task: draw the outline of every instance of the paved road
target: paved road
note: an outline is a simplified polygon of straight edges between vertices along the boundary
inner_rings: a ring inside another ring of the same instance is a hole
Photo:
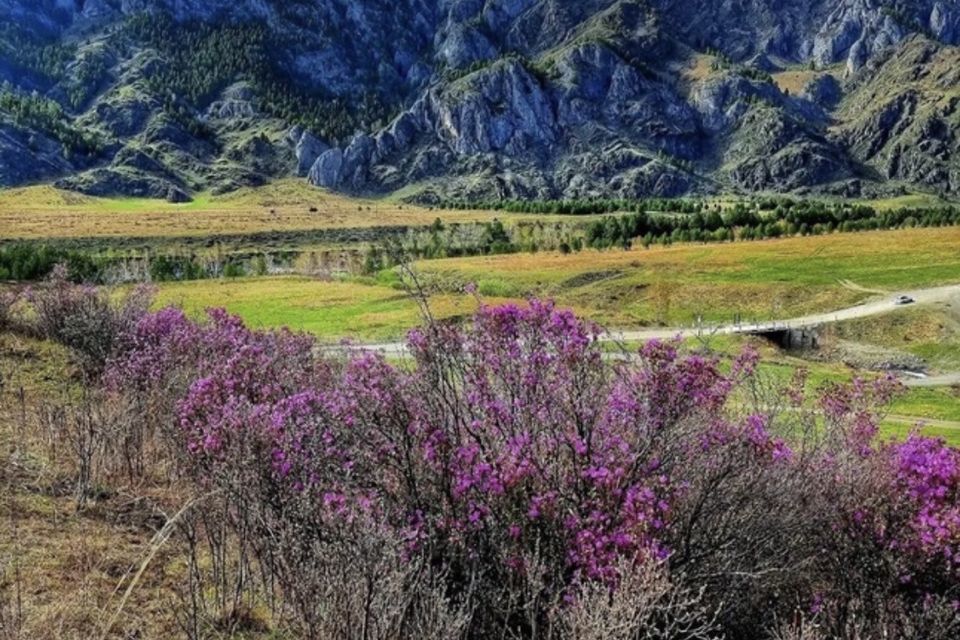
[[[949,373],[945,374],[915,378],[910,378],[905,381],[906,386],[919,388],[934,387],[960,386],[960,373]]]
[[[677,336],[692,337],[704,332],[715,334],[742,334],[761,333],[790,328],[802,328],[873,316],[909,308],[918,305],[946,302],[954,298],[960,298],[960,284],[941,287],[906,291],[889,295],[879,300],[866,302],[855,306],[827,313],[813,314],[782,321],[761,322],[756,324],[724,325],[707,329],[683,328],[611,332],[611,338],[623,341],[640,341],[654,339],[666,339]],[[897,305],[894,301],[895,295],[907,295],[913,298],[916,302],[910,305]]]
[[[901,424],[914,425],[921,424],[927,427],[933,427],[960,431],[960,422],[956,421],[931,419],[931,418],[907,416],[893,415],[887,415],[884,419],[888,422],[893,422]]]
[[[677,337],[694,337],[701,334],[722,335],[762,333],[785,329],[796,329],[873,316],[911,308],[917,305],[940,303],[960,298],[960,284],[941,287],[903,291],[887,295],[880,299],[827,313],[813,314],[786,320],[736,325],[732,324],[700,328],[665,328],[634,330],[612,330],[599,338],[605,342],[638,342],[655,339],[671,339]],[[377,351],[389,356],[403,356],[407,350],[403,342],[372,344],[359,344],[352,348]],[[960,382],[960,373],[909,381],[910,386],[946,386]],[[915,299],[915,304],[897,305],[894,301],[895,295],[907,295]]]

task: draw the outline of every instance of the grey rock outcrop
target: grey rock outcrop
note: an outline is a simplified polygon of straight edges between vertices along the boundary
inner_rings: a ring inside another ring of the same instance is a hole
[[[954,2],[937,1],[934,5],[929,17],[929,29],[936,39],[947,44],[956,45],[960,44],[960,7]]]
[[[333,189],[339,187],[341,183],[343,174],[343,163],[344,155],[341,149],[335,148],[322,153],[315,162],[308,174],[308,179],[310,183],[316,186]]]
[[[181,185],[174,183],[167,179],[122,168],[98,168],[57,181],[56,186],[81,192],[90,195],[105,197],[125,196],[160,199],[166,199],[174,192],[178,190],[186,194]]]
[[[317,137],[309,131],[304,130],[300,127],[293,127],[288,134],[288,140],[293,147],[297,165],[296,172],[298,176],[307,176],[321,154],[329,149],[329,145]]]
[[[234,120],[245,118],[254,118],[257,114],[255,93],[247,83],[237,83],[223,91],[219,99],[210,104],[206,113],[206,117],[211,119]]]

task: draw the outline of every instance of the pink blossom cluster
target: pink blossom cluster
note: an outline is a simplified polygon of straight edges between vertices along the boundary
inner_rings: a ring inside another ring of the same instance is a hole
[[[896,471],[896,486],[902,499],[907,502],[912,534],[902,541],[906,545],[922,552],[932,558],[940,558],[957,572],[957,578],[960,579],[960,451],[947,446],[941,441],[914,435],[905,442],[893,448],[893,461]]]

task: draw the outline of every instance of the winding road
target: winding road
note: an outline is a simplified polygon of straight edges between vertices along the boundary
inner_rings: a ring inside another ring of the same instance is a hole
[[[737,324],[631,330],[610,330],[599,338],[603,342],[639,342],[656,339],[686,338],[707,335],[758,334],[790,329],[808,328],[848,320],[869,317],[911,308],[920,305],[948,302],[955,299],[960,301],[960,284],[904,291],[893,294],[886,294],[883,299],[869,301],[850,307],[830,312],[802,316],[787,320]],[[389,356],[400,356],[407,353],[406,345],[401,342],[365,344],[353,345],[349,348],[376,351]],[[960,373],[910,380],[907,384],[913,386],[948,386],[960,382]],[[895,302],[896,295],[905,295],[914,299],[914,304],[902,305]]]
[[[903,305],[895,303],[894,294],[887,294],[883,299],[865,302],[851,307],[830,312],[802,316],[787,320],[734,325],[734,324],[699,328],[663,329],[610,332],[609,339],[624,341],[639,341],[653,339],[665,339],[677,336],[690,337],[706,334],[722,335],[767,333],[780,330],[806,328],[843,321],[879,315],[910,308],[920,305],[948,302],[953,299],[960,299],[960,284],[901,292],[896,295],[905,295],[915,299],[913,304]]]
[[[787,320],[745,324],[734,324],[697,328],[690,327],[610,331],[600,337],[602,342],[638,342],[655,339],[671,339],[677,337],[695,337],[699,335],[719,335],[758,334],[793,329],[810,328],[826,324],[896,312],[923,305],[960,301],[960,284],[904,291],[894,294],[856,288],[862,291],[883,295],[882,299],[873,300],[832,312],[806,315]],[[943,387],[960,385],[960,372],[927,376],[919,374],[915,377],[905,378],[904,383],[909,387]],[[386,343],[328,347],[332,349],[370,350],[397,357],[407,355],[407,346],[401,342]],[[927,426],[960,431],[960,422],[903,416],[887,416],[890,421],[913,425],[922,423]],[[910,304],[898,304],[894,299],[904,294],[915,301]],[[851,289],[853,283],[840,283]]]

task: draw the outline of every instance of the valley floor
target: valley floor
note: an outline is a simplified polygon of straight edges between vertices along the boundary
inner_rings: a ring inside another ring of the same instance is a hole
[[[625,336],[631,350],[642,337],[661,336],[700,324],[706,327],[701,336],[686,335],[685,349],[710,351],[728,362],[747,342],[762,352],[762,376],[786,380],[799,368],[809,369],[809,389],[893,368],[926,371],[890,408],[883,425],[883,438],[903,438],[915,429],[960,446],[960,388],[953,382],[960,369],[960,297],[950,288],[928,299],[914,291],[918,304],[895,308],[891,298],[904,292],[960,283],[960,228],[932,228],[831,235],[709,245],[680,245],[564,255],[556,252],[420,261],[413,266],[434,316],[444,319],[468,318],[480,303],[520,302],[529,297],[548,298]],[[0,629],[17,628],[16,639],[155,638],[181,635],[178,612],[186,562],[179,548],[159,543],[160,526],[183,506],[185,493],[162,477],[122,491],[103,485],[92,504],[77,510],[68,451],[48,438],[31,416],[51,400],[78,393],[75,374],[65,352],[52,344],[10,334],[0,334],[0,448],[3,452],[0,541]],[[287,327],[312,333],[333,344],[347,337],[359,343],[395,343],[421,320],[422,309],[404,281],[389,268],[369,277],[316,278],[297,275],[253,277],[159,284],[157,305],[179,305],[196,317],[209,307],[225,307],[257,328]],[[62,233],[67,240],[86,234],[168,235],[180,230],[193,234],[235,225],[236,231],[272,231],[278,224],[297,229],[313,220],[293,193],[238,195],[258,202],[249,217],[228,208],[191,218],[188,211],[145,212],[138,203],[116,204],[116,210],[87,215],[97,203],[80,203],[77,210],[57,213],[60,203],[51,201],[35,220],[0,205],[0,223],[14,221],[2,233],[41,237]],[[760,338],[714,331],[708,327],[826,313],[852,307],[872,313],[836,314],[821,330],[821,347],[814,352],[786,352]],[[427,224],[438,216],[447,220],[469,213],[419,210],[381,203],[372,213],[352,201],[337,204],[343,223]],[[260,630],[255,609],[242,620],[224,620],[222,637],[278,638]],[[277,219],[262,213],[276,202]],[[478,297],[464,291],[471,282],[477,286]]]

